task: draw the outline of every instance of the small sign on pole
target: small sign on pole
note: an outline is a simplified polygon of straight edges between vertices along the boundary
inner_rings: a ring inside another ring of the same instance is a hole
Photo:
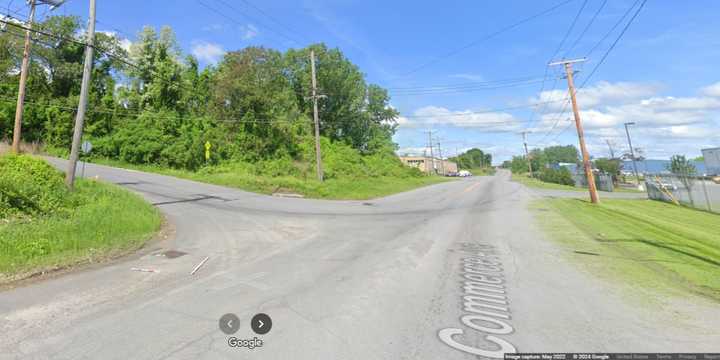
[[[84,154],[88,154],[92,149],[92,145],[90,141],[84,140],[81,146],[81,148]]]
[[[205,146],[205,157],[206,163],[210,158],[210,150],[212,146],[210,142],[208,141],[207,140],[204,146]]]

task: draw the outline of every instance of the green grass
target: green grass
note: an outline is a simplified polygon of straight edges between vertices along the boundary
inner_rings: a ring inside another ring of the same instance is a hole
[[[513,173],[511,179],[529,187],[543,189],[558,190],[581,191],[586,191],[585,189],[579,188],[573,186],[544,182],[538,179],[529,177],[529,175],[525,174],[519,174]]]
[[[473,175],[474,176],[490,176],[494,175],[496,171],[495,168],[490,167],[490,168],[484,167],[486,168],[476,168],[468,169]]]
[[[561,190],[582,192],[586,192],[588,188],[583,188],[572,186],[545,182],[535,178],[531,178],[528,174],[520,174],[512,173],[511,180],[533,188],[553,190]],[[615,187],[614,190],[616,192],[633,193],[642,193],[645,191],[640,191],[636,189],[623,188],[619,187]],[[600,190],[598,191],[604,192]]]
[[[347,178],[327,179],[323,182],[317,181],[314,177],[305,179],[291,176],[264,176],[251,174],[241,171],[199,172],[169,168],[152,165],[137,165],[109,159],[94,159],[93,162],[121,168],[126,168],[172,176],[207,183],[237,188],[248,191],[266,194],[271,194],[277,192],[296,193],[310,198],[360,200],[376,198],[410,190],[420,187],[452,180],[453,179],[439,176],[426,176],[354,178]]]
[[[39,272],[62,268],[77,264],[94,262],[116,256],[141,247],[160,227],[161,217],[158,211],[140,197],[116,186],[95,181],[79,180],[76,185],[76,191],[71,194],[73,207],[57,213],[11,219],[0,219],[0,283],[16,280]]]
[[[668,291],[678,295],[688,290],[720,301],[720,216],[714,214],[651,200],[605,200],[599,205],[593,205],[586,201],[575,199],[543,199],[533,204],[534,209],[543,208],[550,211],[538,212],[542,225],[551,237],[568,249],[567,253],[593,273],[612,280],[620,280],[634,291],[640,288]],[[579,250],[587,254],[575,253]]]

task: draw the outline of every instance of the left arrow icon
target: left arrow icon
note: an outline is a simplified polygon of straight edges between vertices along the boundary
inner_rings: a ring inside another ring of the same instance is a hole
[[[219,327],[222,332],[228,335],[233,334],[238,331],[240,323],[239,319],[236,315],[231,313],[227,313],[220,318],[219,323]]]

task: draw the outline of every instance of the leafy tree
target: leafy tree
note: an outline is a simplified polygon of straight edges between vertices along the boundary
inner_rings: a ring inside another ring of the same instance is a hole
[[[569,170],[565,167],[560,167],[559,169],[549,168],[544,168],[539,172],[537,176],[541,181],[546,182],[559,184],[572,186],[576,184]]]
[[[536,173],[540,171],[541,169],[545,168],[548,163],[549,163],[544,151],[541,149],[534,149],[530,151],[529,157],[533,172]]]
[[[513,173],[520,174],[527,173],[528,171],[528,162],[526,158],[522,156],[513,156],[513,157],[510,164],[510,168]]]
[[[611,175],[613,180],[613,182],[617,182],[617,179],[620,174],[620,170],[622,169],[622,165],[619,159],[614,159],[600,158],[595,160],[595,166],[601,171]]]
[[[490,167],[492,163],[492,155],[484,153],[481,149],[473,148],[455,157],[448,159],[457,163],[459,168],[464,169],[483,168]]]
[[[564,146],[551,146],[543,149],[544,154],[546,159],[548,163],[552,164],[563,163],[577,163],[579,160],[579,152],[574,145],[568,145]]]

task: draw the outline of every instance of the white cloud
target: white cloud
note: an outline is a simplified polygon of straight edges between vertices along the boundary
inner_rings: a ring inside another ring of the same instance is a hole
[[[124,50],[129,52],[132,45],[132,41],[126,38],[120,36],[114,31],[97,31],[98,33],[102,33],[106,35],[114,38],[118,40],[119,46]]]
[[[201,41],[197,41],[192,43],[191,51],[193,55],[201,61],[204,61],[208,63],[215,63],[219,61],[221,57],[226,53],[222,46],[218,44]]]
[[[720,97],[720,82],[715,82],[717,83],[712,84],[701,89],[701,93],[708,96],[716,97]]]
[[[255,37],[259,34],[259,31],[257,27],[252,24],[247,24],[247,25],[240,26],[241,36],[243,40],[247,40],[251,39]]]
[[[424,147],[401,147],[395,152],[399,155],[403,156],[407,154],[408,155],[416,155],[414,156],[420,155],[424,155],[426,151],[430,148]]]
[[[519,122],[512,114],[501,112],[486,112],[466,110],[462,111],[453,111],[443,107],[433,106],[426,106],[415,111],[413,115],[401,119],[397,123],[402,127],[423,127],[444,125],[465,128],[472,128],[481,129],[487,132],[511,132],[519,129]]]
[[[609,104],[622,103],[655,95],[660,90],[660,86],[656,84],[647,84],[624,82],[610,83],[602,80],[595,85],[578,90],[577,94],[578,102],[582,108],[593,107],[602,104],[608,105]],[[538,96],[530,99],[531,103],[541,102],[558,101],[547,105],[549,108],[557,110],[563,107],[563,102],[558,100],[562,100],[568,96],[568,91],[557,89],[555,90],[544,91]]]

